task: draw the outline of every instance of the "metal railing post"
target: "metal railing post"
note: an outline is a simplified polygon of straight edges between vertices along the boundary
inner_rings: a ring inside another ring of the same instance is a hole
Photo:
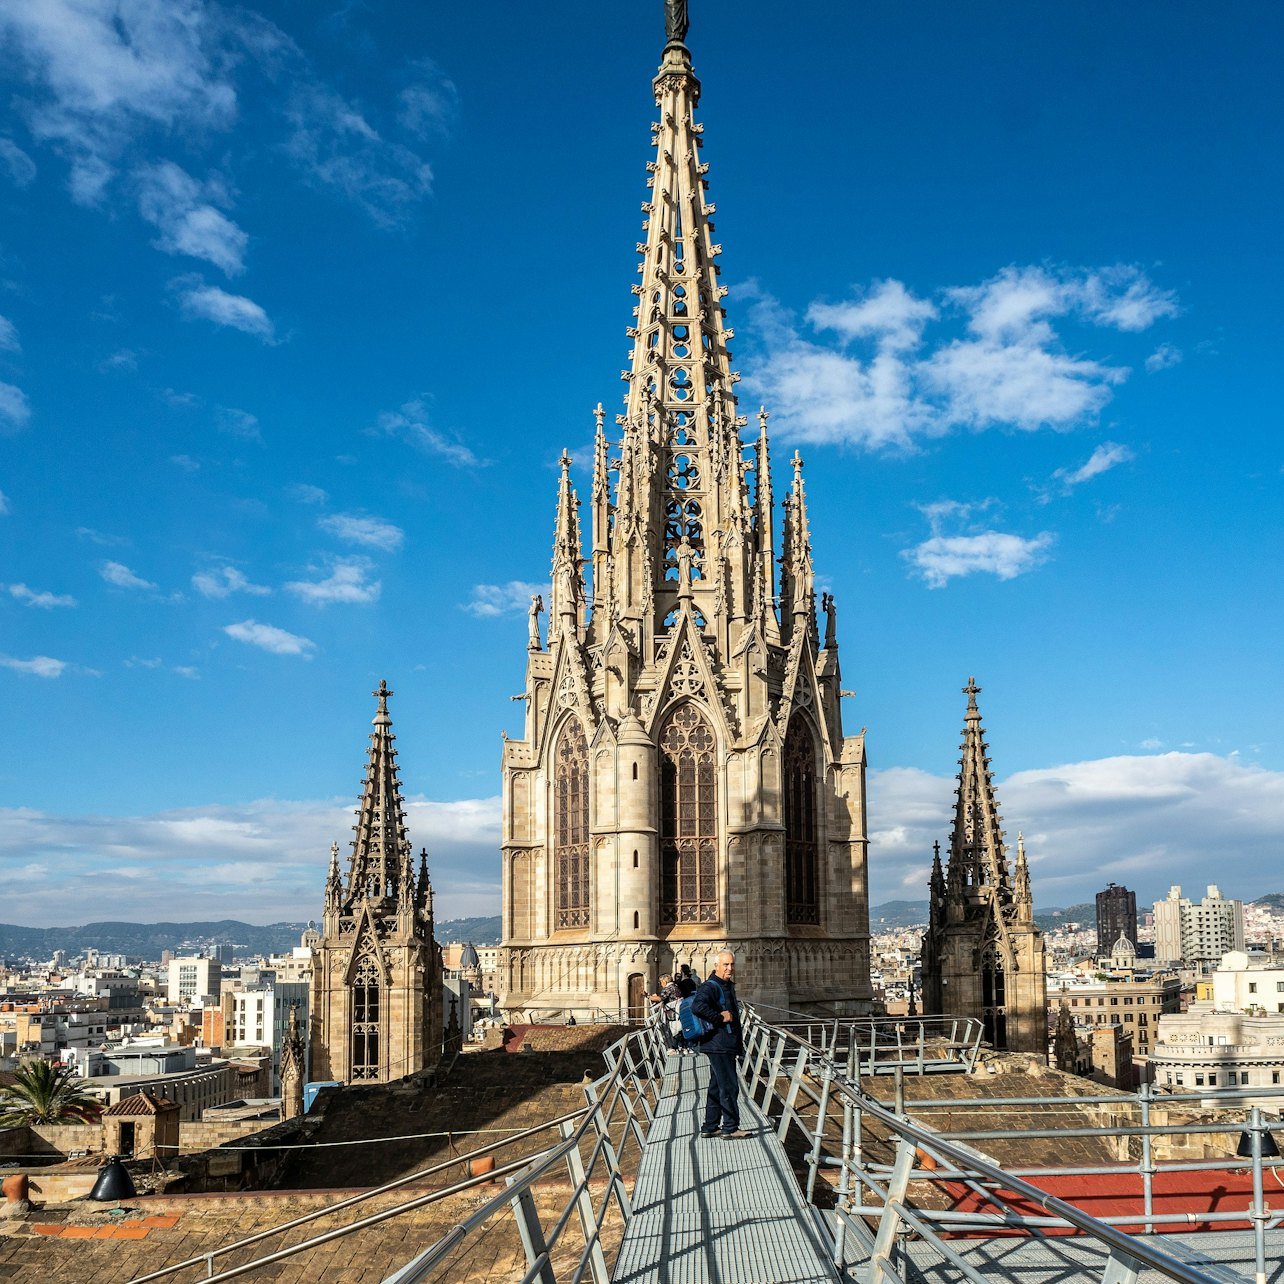
[[[1153,1213],[1153,1177],[1155,1170],[1153,1151],[1153,1141],[1150,1131],[1151,1116],[1150,1114],[1153,1097],[1153,1085],[1148,1082],[1142,1084],[1138,1095],[1139,1099],[1140,1125],[1142,1144],[1142,1151],[1140,1160],[1143,1189],[1144,1232],[1150,1234],[1154,1232]]]
[[[826,1059],[821,1064],[820,1071],[822,1080],[821,1091],[815,1130],[807,1162],[808,1172],[805,1196],[808,1203],[812,1202],[820,1159],[833,1073],[832,1061]]]
[[[538,1278],[541,1284],[558,1284],[548,1255],[548,1251],[538,1213],[529,1186],[524,1188],[511,1200],[520,1237],[529,1267],[533,1270],[538,1266],[538,1273],[534,1278]],[[514,1184],[515,1179],[511,1176],[506,1180],[510,1186]]]
[[[882,1272],[894,1273],[890,1264],[896,1245],[896,1239],[901,1226],[900,1208],[906,1194],[915,1159],[915,1148],[912,1142],[902,1137],[898,1142],[895,1162],[887,1190],[887,1198],[880,1221],[869,1263],[871,1284],[878,1284]],[[1117,1284],[1113,1280],[1104,1284]]]
[[[1266,1284],[1265,1235],[1265,1225],[1269,1216],[1264,1206],[1262,1159],[1263,1118],[1261,1108],[1254,1105],[1250,1111],[1249,1122],[1252,1156],[1252,1176],[1253,1200],[1249,1215],[1253,1223],[1256,1284]]]
[[[1110,1253],[1103,1269],[1101,1284],[1135,1284],[1142,1265],[1137,1261],[1129,1257],[1115,1247]]]
[[[786,1137],[791,1118],[796,1118],[795,1107],[808,1057],[807,1049],[801,1046],[798,1051],[790,1078],[789,1087],[783,1102],[781,1117],[777,1131],[779,1139],[783,1142]]]
[[[588,1188],[583,1160],[578,1145],[572,1145],[566,1155],[566,1163],[572,1187],[577,1193],[575,1197],[579,1219],[586,1246],[585,1253],[594,1284],[609,1284],[610,1277],[596,1224],[592,1198]],[[559,1126],[563,1140],[569,1140],[575,1135],[576,1128],[568,1121]]]

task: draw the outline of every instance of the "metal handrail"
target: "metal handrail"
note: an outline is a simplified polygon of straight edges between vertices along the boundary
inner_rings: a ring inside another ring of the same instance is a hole
[[[626,1086],[631,1082],[636,1095],[644,1093],[643,1080],[658,1082],[664,1056],[659,1030],[648,1027],[625,1036],[606,1050],[607,1073],[584,1088],[587,1105],[500,1140],[311,1212],[300,1217],[138,1278],[136,1284],[162,1279],[184,1269],[205,1265],[207,1284],[235,1279],[374,1225],[503,1178],[509,1186],[391,1277],[401,1282],[421,1278],[419,1273],[406,1274],[428,1254],[434,1255],[424,1269],[448,1254],[473,1227],[510,1204],[517,1213],[530,1259],[533,1254],[523,1220],[535,1215],[529,1188],[564,1160],[572,1176],[572,1194],[545,1248],[550,1248],[574,1211],[579,1210],[586,1243],[575,1277],[577,1282],[589,1269],[595,1284],[607,1284],[606,1268],[599,1237],[613,1194],[628,1217],[627,1197],[609,1132],[622,1105],[625,1123],[640,1143],[643,1139]],[[433,1176],[448,1168],[495,1153],[551,1129],[558,1129],[561,1140],[533,1155],[521,1156],[488,1172],[396,1204],[277,1251],[214,1273],[215,1260],[284,1232]],[[583,1203],[600,1162],[607,1167],[607,1198],[591,1218]],[[581,1162],[580,1147],[592,1128],[598,1134],[586,1166]],[[543,1242],[536,1217],[536,1239]]]
[[[1212,1278],[1149,1243],[1125,1234],[1112,1223],[1152,1226],[1190,1221],[1185,1215],[1155,1214],[1151,1202],[1153,1174],[1194,1165],[1156,1163],[1150,1151],[1151,1134],[1235,1131],[1241,1124],[1151,1125],[1148,1110],[1158,1102],[1147,1088],[1136,1096],[1144,1120],[1115,1128],[1071,1130],[1089,1135],[1142,1136],[1144,1150],[1137,1169],[1120,1166],[1073,1170],[1077,1172],[1139,1171],[1145,1191],[1145,1213],[1104,1219],[1090,1215],[964,1145],[957,1134],[943,1134],[907,1119],[899,1067],[895,1111],[861,1090],[857,1057],[849,1045],[847,1065],[834,1055],[839,1042],[829,1037],[815,1043],[788,1029],[767,1025],[753,1012],[746,1013],[746,1065],[749,1089],[776,1118],[781,1139],[795,1125],[809,1142],[807,1192],[810,1198],[820,1167],[838,1167],[838,1206],[832,1211],[834,1261],[845,1269],[849,1230],[866,1243],[873,1284],[886,1272],[896,1278],[889,1263],[902,1227],[914,1230],[968,1277],[980,1281],[974,1269],[941,1239],[935,1226],[1071,1227],[1101,1243],[1109,1252],[1111,1280],[1131,1284],[1142,1264],[1186,1284],[1212,1284]],[[1247,1125],[1253,1140],[1253,1156],[1241,1162],[1254,1172],[1254,1200],[1248,1211],[1207,1214],[1207,1220],[1250,1220],[1254,1229],[1258,1280],[1264,1284],[1266,1224],[1280,1221],[1264,1207],[1261,1178],[1264,1167],[1261,1138],[1273,1128],[1254,1106]],[[906,1205],[909,1181],[962,1181],[999,1213],[940,1212]],[[894,1164],[869,1164],[864,1157],[863,1126],[876,1120],[895,1149]],[[825,1154],[826,1128],[842,1110],[841,1150],[838,1159]],[[1026,1217],[1009,1204],[1011,1195],[1029,1199],[1050,1215]],[[914,1167],[917,1151],[942,1159],[943,1167],[930,1171]],[[1075,1105],[1081,1098],[1013,1098],[1027,1104]],[[813,1125],[803,1117],[800,1101],[810,1102],[817,1114]],[[1085,1098],[1093,1103],[1132,1103],[1133,1097]],[[989,1136],[1040,1135],[1037,1130],[989,1132]],[[861,1216],[879,1218],[873,1239]],[[874,1202],[864,1203],[858,1192],[868,1189]],[[1042,1135],[1064,1135],[1064,1130],[1045,1130]],[[1210,1093],[1193,1095],[1202,1102]]]
[[[609,1274],[600,1243],[600,1232],[613,1193],[627,1225],[632,1211],[619,1179],[618,1165],[609,1141],[608,1124],[614,1107],[601,1111],[602,1103],[622,1099],[626,1077],[640,1082],[629,1045],[635,1042],[654,1085],[662,1078],[663,1044],[658,1018],[652,1016],[641,1029],[616,1042],[605,1054],[611,1068],[603,1079],[584,1087],[591,1106],[587,1116],[562,1143],[544,1154],[523,1171],[507,1178],[508,1189],[498,1194],[385,1280],[383,1284],[417,1284],[454,1249],[468,1233],[508,1206],[516,1216],[529,1267],[521,1283],[556,1284],[551,1255],[574,1210],[578,1208],[586,1243],[571,1279],[576,1284],[589,1272],[595,1284],[609,1284]],[[550,1233],[545,1236],[530,1189],[563,1159],[567,1160],[572,1182],[572,1191]],[[602,1153],[606,1153],[609,1171],[608,1194],[595,1215],[588,1189],[592,1167]],[[599,1132],[588,1170],[583,1166],[580,1148],[591,1126]],[[629,1110],[629,1120],[641,1143],[646,1142]]]
[[[172,1264],[135,1280],[134,1284],[162,1279],[188,1267],[211,1263],[215,1259],[260,1242],[289,1230],[360,1204],[372,1198],[429,1178],[443,1171],[485,1156],[561,1125],[565,1121],[579,1119],[588,1107],[542,1123],[475,1150],[467,1152],[372,1189],[364,1191],[303,1215],[290,1221],[246,1237],[203,1254]],[[470,1179],[433,1193],[433,1198],[442,1198],[479,1183]],[[484,1180],[493,1180],[493,1170]]]

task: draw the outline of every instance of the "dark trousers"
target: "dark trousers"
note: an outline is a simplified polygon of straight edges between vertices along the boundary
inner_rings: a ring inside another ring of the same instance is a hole
[[[721,1129],[725,1134],[739,1129],[740,1123],[738,1104],[739,1086],[737,1074],[736,1057],[735,1052],[708,1052],[706,1056],[710,1069],[710,1077],[706,1101],[703,1131],[707,1133]]]

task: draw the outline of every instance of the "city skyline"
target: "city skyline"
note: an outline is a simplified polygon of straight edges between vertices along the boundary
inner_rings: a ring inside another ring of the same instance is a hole
[[[653,106],[648,86],[664,41],[659,0],[604,14],[590,4],[438,12],[138,1],[116,26],[103,6],[0,7],[0,70],[13,105],[0,130],[0,688],[11,732],[0,754],[0,842],[12,894],[3,918],[36,925],[110,918],[318,918],[330,842],[347,847],[377,683],[388,679],[414,848],[427,847],[440,918],[498,911],[499,733],[519,731],[528,595],[546,590],[557,457],[567,447],[585,499],[595,404],[617,413]],[[871,901],[925,900],[933,841],[947,842],[966,681],[976,675],[1009,845],[1024,830],[1036,908],[1086,901],[1113,878],[1148,906],[1174,884],[1246,899],[1267,892],[1284,843],[1279,511],[1284,472],[1273,383],[1280,126],[1268,53],[1284,16],[1265,4],[1220,14],[1156,3],[1015,15],[1005,6],[845,9],[700,2],[691,35],[743,413],[768,406],[778,492],[795,448],[804,455],[818,586],[837,596],[848,731],[868,726]]]

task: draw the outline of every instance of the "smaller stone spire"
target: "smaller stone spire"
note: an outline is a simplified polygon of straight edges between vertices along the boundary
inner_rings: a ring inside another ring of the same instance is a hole
[[[793,481],[786,503],[785,524],[785,540],[782,561],[782,590],[787,589],[787,601],[781,604],[787,607],[791,622],[791,632],[805,626],[814,636],[816,631],[813,569],[803,473],[804,460],[796,450],[792,459]]]
[[[564,450],[559,462],[560,468],[559,486],[552,567],[552,588],[550,612],[550,634],[554,626],[568,628],[574,634],[578,630],[584,596],[584,588],[581,567],[581,549],[578,513],[579,501],[570,481],[571,456]]]
[[[422,848],[420,855],[420,863],[417,889],[416,902],[421,914],[431,926],[433,918],[433,894],[428,869],[426,848]]]
[[[1013,901],[1018,911],[1018,918],[1022,921],[1029,921],[1033,915],[1032,896],[1029,872],[1024,844],[1023,832],[1019,831],[1013,883]]]
[[[398,900],[400,882],[405,872],[405,857],[408,845],[391,719],[387,701],[394,694],[382,680],[373,694],[378,701],[368,753],[367,768],[358,809],[349,878],[341,909],[349,913],[354,900]]]
[[[339,846],[337,841],[331,844],[330,863],[325,888],[325,913],[337,913],[340,908],[342,897],[342,881],[339,862]]]
[[[755,449],[756,499],[754,520],[759,556],[761,618],[758,622],[768,642],[780,642],[780,630],[774,608],[775,588],[774,505],[770,461],[768,426],[769,415],[764,405],[759,407],[759,435]]]
[[[303,1115],[303,1086],[306,1075],[306,1064],[304,1040],[298,1021],[298,1002],[291,1002],[287,1030],[280,1054],[280,1078],[282,1098],[282,1119],[286,1120]]]
[[[1011,903],[1013,891],[1007,865],[1002,823],[993,787],[993,778],[977,698],[981,690],[971,675],[962,691],[968,698],[964,724],[954,822],[950,840],[949,876],[952,893],[955,885],[972,889],[990,888],[1002,905]]]

